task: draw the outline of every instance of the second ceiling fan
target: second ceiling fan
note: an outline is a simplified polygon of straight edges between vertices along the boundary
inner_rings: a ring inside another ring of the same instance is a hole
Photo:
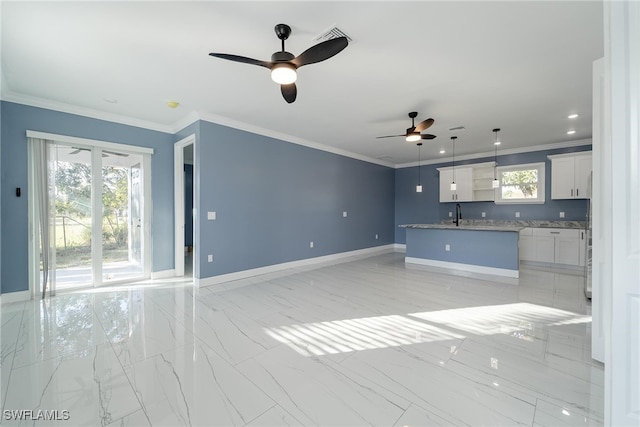
[[[427,129],[433,125],[434,119],[430,118],[425,120],[421,122],[417,125],[415,125],[415,119],[419,113],[415,112],[411,112],[407,114],[411,119],[412,123],[411,127],[406,129],[406,133],[398,135],[392,135],[382,136],[376,137],[377,139],[395,137],[405,137],[407,142],[413,142],[421,140],[428,140],[436,138],[436,136],[431,134],[421,134],[422,131]]]

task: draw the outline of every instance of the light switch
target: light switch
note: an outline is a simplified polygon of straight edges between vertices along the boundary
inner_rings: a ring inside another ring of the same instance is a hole
[[[213,212],[209,211],[208,213],[207,211],[207,219],[210,220],[216,220],[216,213],[214,210]]]
[[[343,211],[343,217],[347,217],[348,216],[347,211]]]
[[[210,254],[208,256],[208,262],[213,262],[213,256],[214,255]]]
[[[484,218],[486,217],[486,212],[482,212],[481,216]]]
[[[310,241],[309,247],[312,248],[314,247],[314,242],[312,241]]]
[[[447,244],[445,246],[445,251],[450,251],[450,246],[451,245]]]

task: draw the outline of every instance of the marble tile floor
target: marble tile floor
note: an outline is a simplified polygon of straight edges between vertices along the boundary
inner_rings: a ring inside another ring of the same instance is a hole
[[[212,287],[198,289],[179,279],[61,294],[48,300],[3,305],[1,316],[1,425],[114,426],[270,426],[295,425],[352,426],[378,425],[395,426],[482,425],[564,426],[603,425],[603,366],[590,358],[590,305],[582,292],[582,276],[523,268],[517,284],[445,274],[420,267],[405,267],[403,254],[391,253],[332,265],[294,269]],[[22,409],[23,421],[13,420]]]

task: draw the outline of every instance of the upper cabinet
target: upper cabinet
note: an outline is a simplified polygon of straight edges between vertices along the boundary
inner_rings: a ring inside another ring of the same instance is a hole
[[[592,169],[592,155],[591,151],[547,156],[551,161],[551,187],[552,199],[583,199],[591,197],[588,193],[589,179]]]
[[[439,174],[440,202],[459,202],[482,201],[494,201],[493,197],[494,191],[491,186],[491,182],[493,179],[493,162],[459,166],[455,166],[455,176],[456,190],[451,190],[450,185],[454,181],[453,177],[454,171],[452,167],[438,168]]]

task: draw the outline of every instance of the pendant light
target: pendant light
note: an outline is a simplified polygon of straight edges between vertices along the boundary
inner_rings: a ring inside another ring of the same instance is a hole
[[[456,135],[451,137],[453,145],[452,154],[452,175],[453,179],[451,184],[450,187],[451,191],[456,191],[457,187],[456,183],[455,182],[455,140],[457,139]]]
[[[417,143],[417,144],[419,151],[418,170],[418,183],[416,187],[416,192],[421,193],[422,191],[422,186],[420,182],[420,165],[421,155],[420,157],[422,143],[421,142]]]
[[[497,189],[495,188],[499,188],[499,181],[497,177],[497,151],[498,147],[501,143],[498,139],[498,133],[500,130],[500,128],[496,128],[492,130],[495,134],[495,140],[494,144],[495,148],[494,163],[494,178],[492,182],[492,188]]]

